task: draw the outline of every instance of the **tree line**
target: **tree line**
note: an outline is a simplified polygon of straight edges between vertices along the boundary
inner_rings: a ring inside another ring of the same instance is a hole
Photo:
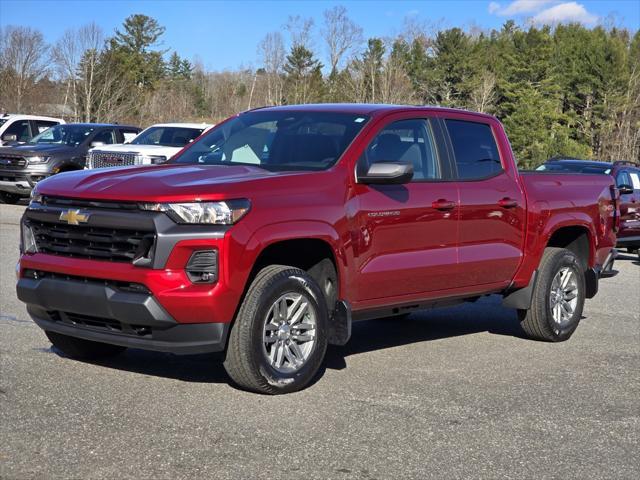
[[[520,26],[511,20],[496,30],[441,28],[408,20],[402,33],[390,38],[367,38],[342,5],[326,10],[317,25],[314,19],[290,16],[282,30],[266,34],[257,47],[258,66],[221,71],[207,71],[201,61],[182,58],[178,53],[159,47],[165,30],[155,19],[141,14],[132,15],[109,37],[95,22],[66,32],[52,45],[46,43],[40,31],[24,26],[9,26],[0,31],[0,110],[23,113],[62,113],[68,121],[114,121],[145,125],[162,121],[218,121],[234,113],[259,106],[320,102],[359,102],[434,105],[462,108],[494,114],[504,123],[518,161],[522,167],[534,167],[550,157],[559,155],[608,160],[640,160],[640,32],[619,28],[587,28],[580,24],[549,26]]]

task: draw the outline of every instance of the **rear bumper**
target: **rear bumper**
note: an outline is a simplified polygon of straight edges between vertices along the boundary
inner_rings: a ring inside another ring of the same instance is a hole
[[[182,354],[189,354],[222,351],[225,347],[229,324],[217,323],[179,324],[156,300],[151,293],[123,291],[117,284],[50,278],[21,278],[17,285],[18,298],[27,304],[28,312],[36,323],[43,329],[79,338],[128,347]]]

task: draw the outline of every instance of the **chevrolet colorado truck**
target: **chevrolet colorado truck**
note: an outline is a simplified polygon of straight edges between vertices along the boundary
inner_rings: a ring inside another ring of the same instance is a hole
[[[344,104],[291,106],[256,109],[233,116],[187,146],[167,164],[70,172],[39,182],[21,222],[21,255],[17,270],[17,295],[56,348],[71,357],[91,358],[115,355],[129,347],[176,353],[224,352],[224,365],[233,382],[245,389],[274,395],[305,388],[320,369],[328,344],[343,345],[350,339],[352,320],[400,316],[419,310],[474,300],[484,295],[501,294],[505,306],[516,309],[525,334],[534,339],[556,342],[570,338],[580,322],[585,299],[596,295],[602,266],[609,262],[616,240],[618,193],[610,176],[557,173],[519,173],[502,125],[493,116],[443,108]]]

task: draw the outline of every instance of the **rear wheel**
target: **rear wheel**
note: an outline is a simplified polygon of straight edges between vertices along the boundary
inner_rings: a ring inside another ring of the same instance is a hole
[[[567,340],[577,328],[582,315],[585,297],[585,276],[579,260],[574,253],[566,249],[558,248],[546,248],[543,254],[535,285],[530,309],[518,311],[523,331],[532,339],[557,342]]]
[[[69,336],[54,332],[46,331],[45,333],[53,345],[67,356],[71,358],[88,360],[95,359],[112,357],[121,353],[126,349],[126,347],[96,342]]]
[[[320,288],[313,278],[304,271],[296,268],[276,265],[262,269],[251,284],[231,330],[224,365],[227,372],[234,382],[244,389],[269,394],[289,393],[306,387],[313,379],[321,365],[326,351],[328,317],[327,304]]]
[[[6,204],[16,204],[20,201],[22,197],[19,195],[13,193],[7,192],[0,192],[0,201],[1,201]]]

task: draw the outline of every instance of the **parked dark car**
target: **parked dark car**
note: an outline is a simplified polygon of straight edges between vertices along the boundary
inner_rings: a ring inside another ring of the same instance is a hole
[[[614,177],[620,194],[620,228],[618,233],[617,248],[627,248],[629,252],[637,252],[640,257],[640,164],[626,161],[605,162],[574,159],[551,159],[536,169],[540,171],[567,172],[579,173],[608,174]]]
[[[57,173],[83,169],[85,165],[87,153],[90,148],[110,144],[124,143],[125,134],[137,134],[141,129],[137,127],[113,124],[74,123],[57,125],[46,130],[24,144],[0,149],[0,199],[5,203],[16,203],[23,197],[29,196],[32,189],[37,182]]]

